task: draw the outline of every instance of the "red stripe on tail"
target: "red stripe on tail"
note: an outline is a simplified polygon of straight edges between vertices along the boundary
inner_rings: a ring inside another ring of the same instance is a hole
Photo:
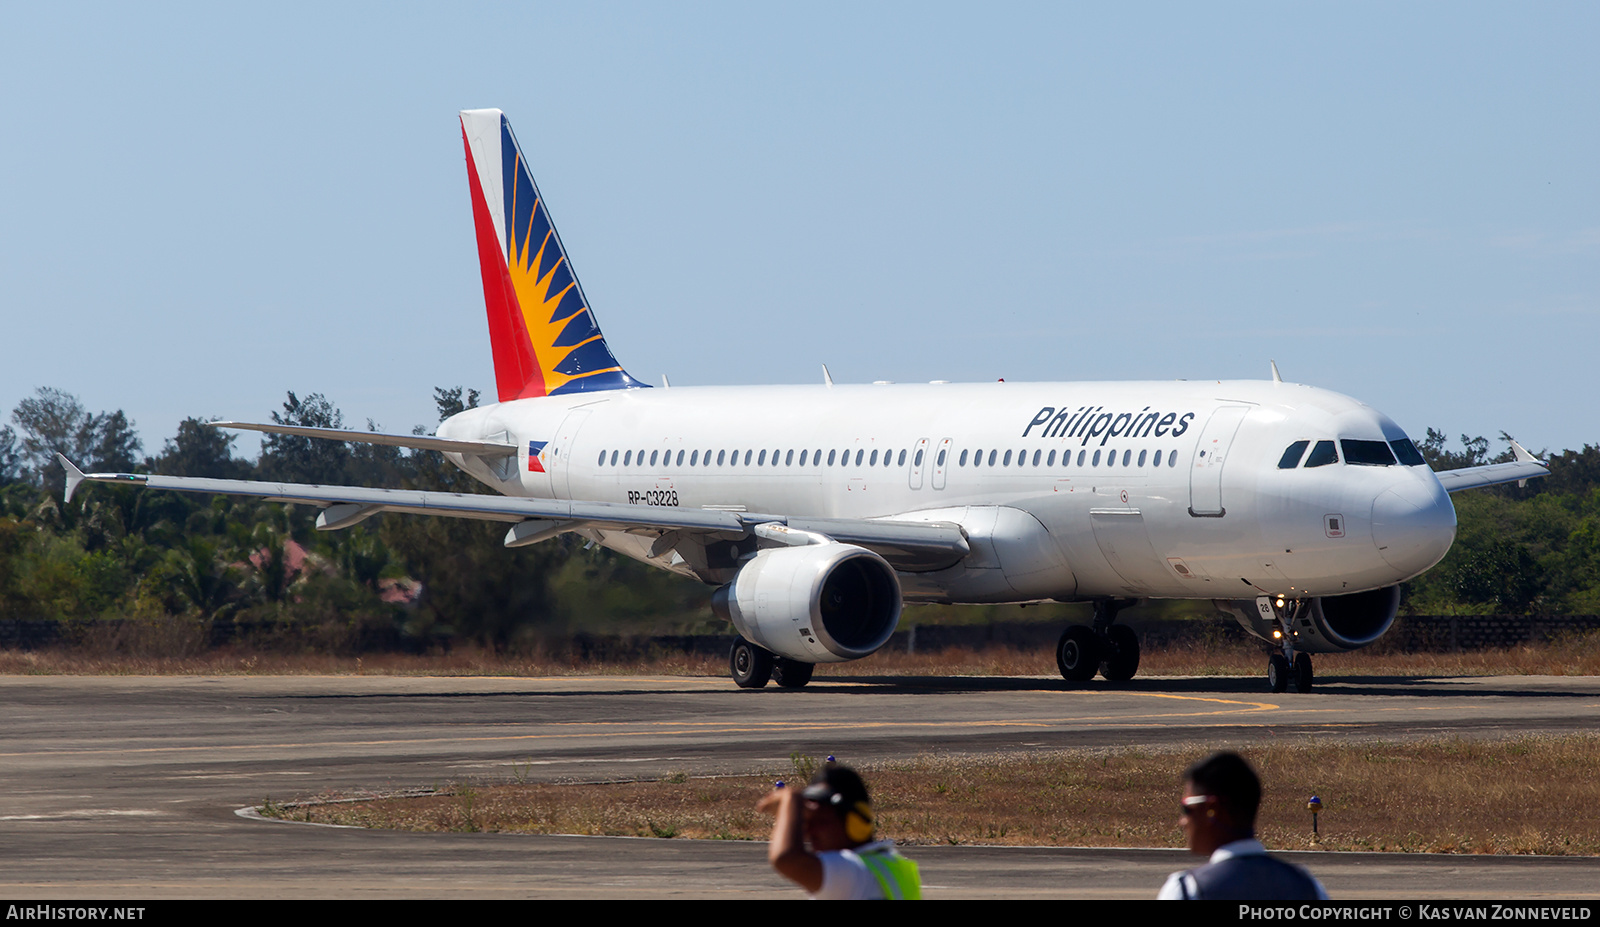
[[[483,192],[471,149],[463,129],[474,219],[499,402],[545,396],[547,391],[509,274],[506,257]]]

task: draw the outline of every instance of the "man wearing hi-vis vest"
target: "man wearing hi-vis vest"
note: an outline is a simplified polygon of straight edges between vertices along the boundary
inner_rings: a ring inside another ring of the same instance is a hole
[[[920,899],[920,880],[915,863],[897,853],[892,840],[875,840],[875,825],[865,784],[853,770],[835,763],[826,764],[803,791],[797,791],[780,785],[760,800],[756,810],[777,815],[767,854],[774,869],[817,899],[849,900]]]

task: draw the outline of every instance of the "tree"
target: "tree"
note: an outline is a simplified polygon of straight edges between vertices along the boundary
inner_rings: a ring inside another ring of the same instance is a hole
[[[458,386],[448,389],[438,387],[434,389],[435,399],[441,422],[452,416],[464,411],[469,408],[477,408],[480,392],[474,389],[466,390],[465,402],[463,402],[463,387]]]
[[[338,484],[346,481],[350,450],[345,442],[291,435],[270,434],[264,439],[259,469],[265,479],[320,484]],[[284,404],[282,414],[275,412],[270,416],[275,424],[340,429],[345,428],[341,412],[321,393],[311,393],[303,401],[290,391]]]
[[[9,426],[0,426],[0,486],[16,483],[24,477],[25,471],[22,451],[15,431]]]
[[[160,456],[147,460],[147,466],[155,473],[220,479],[240,479],[248,476],[248,464],[234,457],[232,446],[237,437],[196,418],[190,417],[180,422],[176,437],[166,441]]]
[[[37,485],[44,485],[53,493],[60,492],[64,484],[64,474],[54,458],[59,451],[87,470],[132,471],[141,445],[132,424],[121,411],[90,415],[75,396],[58,389],[41,386],[33,396],[23,399],[13,412],[13,419],[21,429],[20,452],[30,471],[29,478]]]

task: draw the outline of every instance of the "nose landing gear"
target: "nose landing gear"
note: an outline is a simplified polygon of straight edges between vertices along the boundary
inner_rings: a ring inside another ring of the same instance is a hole
[[[1273,633],[1281,652],[1269,656],[1267,675],[1270,689],[1275,693],[1286,692],[1292,683],[1296,692],[1311,692],[1314,675],[1311,654],[1296,650],[1294,644],[1295,636],[1292,625],[1293,619],[1303,605],[1300,600],[1275,600],[1265,596],[1258,599],[1258,606],[1264,615],[1270,614],[1278,626]]]

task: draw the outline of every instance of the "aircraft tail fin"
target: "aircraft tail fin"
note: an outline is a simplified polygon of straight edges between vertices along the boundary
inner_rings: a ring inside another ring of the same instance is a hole
[[[624,371],[606,344],[506,118],[499,109],[462,110],[461,119],[499,401],[585,391],[648,387]]]

